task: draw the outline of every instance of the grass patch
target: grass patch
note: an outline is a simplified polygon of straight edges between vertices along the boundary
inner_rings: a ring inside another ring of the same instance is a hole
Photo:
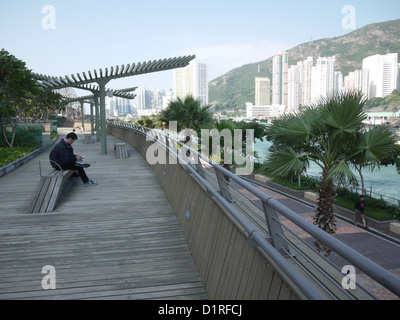
[[[367,195],[365,200],[366,205],[365,214],[369,217],[379,221],[385,221],[397,219],[400,220],[400,208],[397,206],[388,204],[384,200],[373,198]],[[292,179],[272,179],[273,182],[292,189],[295,190],[311,190],[317,193],[317,188],[318,180],[314,178],[301,176],[301,184],[299,188],[297,177]],[[337,193],[337,197],[335,200],[336,205],[353,211],[355,210],[354,206],[356,201],[359,197],[359,194],[350,191],[344,188],[338,188]]]
[[[369,217],[379,221],[384,221],[391,220],[395,219],[399,217],[399,215],[393,214],[388,213],[388,209],[386,208],[379,207],[374,205],[368,205],[368,201],[366,197],[366,201],[365,214]],[[338,197],[335,201],[335,204],[341,207],[348,209],[352,211],[355,211],[354,206],[355,202],[356,201],[351,199],[342,197]]]

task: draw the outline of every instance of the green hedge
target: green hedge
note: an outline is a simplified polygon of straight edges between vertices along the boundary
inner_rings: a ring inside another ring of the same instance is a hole
[[[8,164],[21,158],[37,149],[36,147],[27,147],[7,148],[0,148],[0,167],[2,167]]]
[[[32,126],[24,127],[17,127],[13,147],[17,148],[18,147],[31,147],[40,148],[42,145],[42,126]],[[1,134],[0,141],[0,146],[4,147],[8,146],[4,138]],[[8,141],[11,141],[12,136],[12,132],[7,129],[6,134]]]

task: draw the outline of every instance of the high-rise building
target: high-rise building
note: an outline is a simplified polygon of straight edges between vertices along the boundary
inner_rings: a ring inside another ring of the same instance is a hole
[[[197,60],[192,60],[188,66],[184,68],[174,69],[173,73],[174,93],[174,98],[180,98],[184,99],[188,95],[192,95],[196,99],[200,100],[203,106],[208,104],[208,69],[206,64],[195,61]]]
[[[347,92],[351,92],[355,91],[356,85],[355,86],[356,82],[355,72],[349,72],[349,75],[345,77],[344,78],[344,85],[345,89]]]
[[[140,111],[146,109],[146,92],[145,87],[140,87],[137,93],[137,110]]]
[[[302,97],[302,85],[301,81],[302,71],[302,63],[300,62],[295,66],[291,66],[288,70],[288,112],[290,112],[297,111],[300,105],[301,105]]]
[[[400,88],[400,62],[398,65],[398,75],[397,88]]]
[[[272,96],[272,104],[288,106],[288,55],[286,51],[279,51],[273,58],[273,62],[272,71],[273,75]]]
[[[369,81],[368,74],[369,73],[363,70],[355,70],[354,74],[355,76],[355,91],[361,92],[361,93],[365,94],[368,90],[367,91]]]
[[[331,57],[320,57],[317,59],[316,66],[312,67],[311,96],[312,103],[316,103],[319,99],[328,97],[334,94],[336,89],[335,66],[335,56]]]
[[[376,55],[368,57],[363,60],[363,66],[364,76],[368,77],[368,85],[364,92],[368,99],[376,97],[385,97],[390,94],[397,88],[398,76],[398,53],[389,53],[385,55]]]
[[[166,94],[163,98],[162,105],[162,110],[167,109],[171,101],[172,102],[174,98],[173,95],[174,97],[174,95],[172,90],[167,93]]]
[[[271,93],[270,95],[271,89],[271,82],[269,78],[267,77],[256,77],[255,80],[255,105],[257,106],[266,105],[270,105],[271,103]]]
[[[312,73],[312,69],[314,62],[314,61],[313,57],[308,57],[307,59],[302,62],[298,64],[301,69],[300,68],[301,76],[301,86],[302,84],[301,93],[301,98],[300,105],[305,106],[309,106],[311,103],[311,93]]]
[[[343,92],[344,90],[344,81],[343,76],[341,72],[342,71],[335,71],[334,93],[335,92]]]

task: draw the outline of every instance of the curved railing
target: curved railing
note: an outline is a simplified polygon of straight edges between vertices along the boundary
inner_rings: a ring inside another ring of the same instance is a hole
[[[344,262],[345,266],[354,267],[396,295],[400,297],[400,279],[388,271],[303,218],[298,214],[236,175],[174,138],[164,131],[153,130],[132,124],[116,122],[109,122],[109,126],[131,130],[157,145],[158,150],[164,150],[174,157],[207,191],[215,200],[219,202],[248,235],[249,245],[260,247],[303,293],[309,299],[323,299],[327,296],[338,299],[332,291],[339,292],[349,299],[357,299],[349,286],[343,285],[343,281],[351,279],[343,270],[317,252],[311,244],[304,239],[310,238],[326,245]],[[250,198],[256,198],[261,202],[261,206],[254,205]],[[192,161],[187,161],[187,157],[182,157],[189,151]],[[319,291],[311,283],[319,283]],[[357,286],[363,287],[357,281]]]

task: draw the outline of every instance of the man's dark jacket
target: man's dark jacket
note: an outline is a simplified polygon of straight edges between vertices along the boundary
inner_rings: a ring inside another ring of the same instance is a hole
[[[359,199],[355,204],[355,209],[356,209],[362,213],[364,213],[365,207],[365,201],[366,200],[362,201]]]
[[[73,151],[73,147],[67,143],[66,143],[64,139],[60,139],[62,140],[54,147],[49,156],[50,162],[53,167],[57,167],[56,163],[61,166],[61,167],[70,165],[74,165],[76,161],[76,156],[75,156]]]

